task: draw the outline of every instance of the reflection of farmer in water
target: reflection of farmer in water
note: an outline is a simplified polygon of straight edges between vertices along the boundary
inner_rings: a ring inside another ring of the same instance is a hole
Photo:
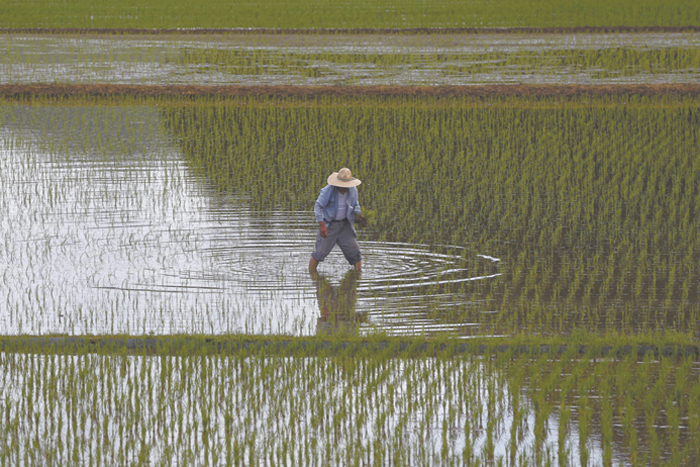
[[[316,272],[311,272],[311,277],[315,282],[319,307],[321,315],[317,322],[317,334],[340,332],[355,332],[359,323],[364,321],[364,315],[355,313],[357,282],[361,274],[360,270],[349,270],[338,287],[333,287],[325,277]]]
[[[337,243],[348,262],[358,270],[361,270],[361,254],[354,226],[355,220],[363,226],[367,221],[361,214],[361,209],[358,198],[357,186],[361,184],[360,180],[353,177],[349,168],[343,168],[338,172],[333,172],[327,179],[328,185],[322,189],[314,207],[315,220],[319,225],[315,249],[309,263],[309,272],[315,272],[319,262],[323,261]]]

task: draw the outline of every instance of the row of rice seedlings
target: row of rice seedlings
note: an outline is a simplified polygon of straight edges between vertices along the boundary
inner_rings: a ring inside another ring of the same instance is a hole
[[[581,359],[575,348],[562,356],[504,353],[497,356],[408,357],[390,346],[377,352],[344,350],[334,355],[311,353],[301,345],[281,355],[271,355],[255,350],[237,350],[223,356],[185,349],[180,353],[149,356],[79,350],[69,354],[12,352],[0,354],[1,465],[131,464],[246,465],[484,465],[692,465],[700,455],[697,426],[700,388],[698,365],[691,359],[599,359],[600,352],[593,350]]]
[[[594,2],[575,4],[551,0],[509,0],[496,4],[469,2],[458,3],[443,1],[427,4],[408,1],[369,0],[360,6],[338,0],[311,4],[298,0],[284,0],[276,3],[256,2],[232,4],[218,0],[208,0],[195,7],[181,0],[170,2],[151,0],[144,2],[127,0],[117,5],[104,0],[97,0],[89,4],[75,3],[45,3],[8,0],[0,14],[0,27],[145,28],[393,28],[420,27],[507,27],[511,26],[538,27],[609,26],[684,26],[700,24],[700,11],[696,3],[686,0],[675,0],[660,6],[655,0],[615,0],[606,3]]]
[[[597,351],[591,350],[586,358],[579,359],[570,352],[561,360],[548,360],[545,355],[531,370],[536,377],[529,380],[527,392],[535,392],[534,401],[540,391],[545,393],[548,402],[554,407],[559,403],[560,423],[570,418],[572,409],[577,414],[580,457],[578,465],[650,465],[685,465],[700,456],[697,449],[696,432],[692,431],[696,408],[691,406],[695,399],[695,390],[688,387],[690,380],[698,386],[698,364],[691,358],[666,357],[655,361],[650,353],[641,361],[632,353],[622,360],[594,358]],[[583,447],[592,444],[595,438],[600,439],[601,459],[592,463]],[[560,432],[566,428],[560,424]]]
[[[696,35],[690,34],[677,38],[677,46],[671,46],[655,37],[594,35],[564,36],[518,34],[498,43],[478,37],[456,36],[373,36],[372,40],[359,36],[293,36],[289,38],[277,35],[248,37],[244,36],[186,39],[106,39],[66,37],[29,37],[6,35],[0,46],[0,77],[4,83],[66,82],[80,83],[201,84],[411,84],[542,83],[586,84],[632,82],[644,83],[695,82],[694,70],[700,68],[700,53]],[[376,40],[381,40],[382,46],[376,47]],[[514,48],[513,40],[521,44]]]
[[[480,308],[466,305],[450,311],[443,319],[482,323],[484,332],[568,332],[582,325],[594,331],[650,332],[658,329],[697,332],[697,235],[698,167],[692,151],[698,140],[696,103],[658,99],[632,99],[631,106],[603,99],[566,104],[518,98],[488,100],[482,104],[453,99],[371,98],[307,101],[244,99],[218,103],[200,99],[193,105],[163,107],[159,101],[124,100],[157,105],[168,136],[159,134],[158,119],[143,108],[151,126],[126,125],[122,107],[79,109],[80,104],[45,112],[45,118],[32,118],[20,104],[2,105],[2,121],[14,128],[20,140],[4,139],[11,146],[28,137],[60,163],[70,163],[70,157],[97,150],[106,161],[132,154],[150,154],[166,137],[178,140],[191,174],[223,193],[245,195],[252,210],[266,217],[273,209],[309,212],[326,176],[340,165],[349,165],[365,182],[362,186],[363,206],[378,211],[371,239],[467,247],[452,252],[473,258],[476,253],[501,257],[502,281],[459,285],[462,294],[498,301],[499,314],[483,314]],[[152,213],[178,210],[168,199],[182,197],[181,178],[163,187],[164,205],[148,207]],[[6,235],[7,252],[20,246]],[[143,159],[130,166],[140,178]],[[60,201],[63,188],[45,195]],[[146,171],[142,183],[155,182]],[[36,300],[47,299],[37,289]],[[134,197],[137,205],[148,198]]]
[[[449,100],[438,107],[422,107],[420,99],[396,98],[397,107],[375,107],[381,99],[365,99],[366,105],[277,106],[228,104],[164,108],[163,118],[193,171],[224,192],[247,193],[255,209],[263,213],[272,209],[310,210],[327,173],[347,164],[362,180],[363,205],[377,211],[375,234],[382,240],[467,247],[467,251],[500,257],[507,276],[485,292],[501,298],[500,326],[532,332],[563,332],[581,325],[592,330],[637,330],[671,329],[696,332],[699,251],[695,207],[700,201],[698,160],[693,154],[700,138],[697,107],[692,102],[674,107],[656,107],[653,99],[625,105],[538,108],[524,107],[522,98],[503,99],[497,107],[460,105],[460,101]]]

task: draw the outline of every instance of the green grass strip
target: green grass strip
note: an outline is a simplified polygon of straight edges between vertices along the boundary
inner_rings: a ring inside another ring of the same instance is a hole
[[[626,26],[586,26],[564,27],[430,27],[368,28],[364,27],[348,28],[191,28],[103,28],[83,27],[79,28],[53,27],[32,27],[0,28],[0,34],[38,35],[114,35],[118,36],[131,35],[171,35],[184,36],[217,35],[333,35],[394,34],[414,35],[475,34],[567,34],[590,33],[663,33],[700,32],[700,26]]]
[[[159,355],[201,355],[250,353],[283,356],[319,356],[350,355],[365,356],[379,353],[399,357],[436,356],[447,357],[465,354],[493,354],[504,353],[540,355],[549,354],[553,356],[574,353],[596,357],[606,357],[619,358],[636,353],[640,357],[648,355],[700,357],[700,347],[685,335],[669,335],[662,336],[597,337],[592,335],[541,339],[530,337],[455,339],[395,338],[383,337],[365,338],[353,337],[328,339],[313,337],[265,336],[236,335],[230,336],[189,336],[175,335],[153,336],[6,336],[0,337],[0,350],[5,352],[70,354],[87,352],[101,354],[121,353]]]
[[[406,0],[390,1],[382,0],[368,0],[360,3],[347,1],[331,0],[323,2],[308,2],[300,0],[234,2],[219,0],[205,0],[195,4],[182,0],[127,0],[116,2],[106,0],[49,2],[42,0],[7,0],[0,11],[0,27],[11,28],[285,28],[344,28],[507,27],[648,26],[700,26],[700,3],[693,0],[673,0],[666,2],[655,0],[504,0],[489,2],[424,1]]]

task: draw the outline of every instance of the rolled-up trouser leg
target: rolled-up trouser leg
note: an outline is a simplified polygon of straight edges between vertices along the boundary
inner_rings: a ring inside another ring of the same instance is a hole
[[[335,245],[337,241],[337,237],[341,233],[343,222],[330,222],[326,224],[328,233],[326,238],[321,237],[320,232],[317,233],[316,244],[312,257],[319,262],[323,262]]]
[[[349,221],[345,221],[343,224],[343,228],[337,239],[337,243],[344,255],[347,261],[353,266],[362,259],[359,244],[356,237],[356,234]]]
[[[359,245],[357,241],[355,233],[348,220],[340,222],[331,222],[327,224],[328,232],[328,236],[324,238],[317,233],[316,245],[312,257],[319,262],[323,262],[337,242],[347,260],[352,266],[361,260],[361,255]]]

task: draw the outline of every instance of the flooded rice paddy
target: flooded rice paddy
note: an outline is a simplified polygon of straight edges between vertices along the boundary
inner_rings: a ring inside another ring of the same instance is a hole
[[[567,335],[582,330],[611,335],[676,331],[698,338],[700,233],[700,113],[697,98],[611,97],[575,99],[492,98],[481,101],[420,98],[300,99],[25,99],[0,103],[0,326],[3,334],[130,334],[387,335],[422,336]],[[15,465],[238,464],[347,465],[697,465],[700,392],[698,361],[676,357],[603,359],[593,351],[582,357],[572,347],[570,355],[406,357],[391,352],[308,355],[301,346],[288,357],[237,352],[230,355],[144,355],[21,353],[0,353],[0,463]],[[251,84],[577,84],[698,82],[698,34],[639,34],[503,35],[485,36],[307,36],[169,37],[5,36],[0,44],[0,83]],[[311,207],[328,174],[346,164],[362,181],[359,199],[373,221],[359,236],[365,270],[354,274],[337,250],[312,278],[306,270],[316,231]]]
[[[2,227],[0,320],[4,334],[109,334],[240,333],[305,335],[334,333],[485,336],[525,332],[546,335],[585,329],[594,332],[644,332],[663,330],[697,333],[699,247],[695,237],[698,165],[693,151],[699,139],[696,108],[692,102],[669,108],[587,107],[580,108],[392,107],[285,104],[245,100],[230,103],[107,105],[67,100],[62,104],[5,104],[1,116]],[[338,250],[321,266],[318,279],[306,272],[316,233],[312,210],[316,195],[340,160],[365,181],[359,190],[365,211],[377,213],[368,229],[358,232],[365,265],[361,275],[353,275]],[[609,139],[600,137],[599,125],[607,125]]]
[[[445,253],[436,246],[372,240],[371,232],[360,233],[365,267],[361,275],[348,274],[349,267],[337,250],[321,267],[320,279],[310,278],[307,268],[317,229],[310,206],[308,211],[253,211],[246,195],[220,194],[190,168],[160,121],[159,109],[143,107],[109,109],[72,107],[6,106],[2,131],[2,218],[4,245],[1,251],[3,301],[0,307],[0,324],[4,334],[81,334],[266,333],[306,335],[348,327],[359,333],[381,330],[390,334],[471,333],[479,324],[441,319],[439,311],[465,305],[488,313],[494,307],[486,297],[465,297],[457,287],[464,282],[498,280],[498,259],[468,251]],[[347,315],[328,322],[319,312],[329,302],[348,302]],[[339,292],[341,279],[353,292]]]
[[[184,84],[213,85],[431,85],[526,84],[652,84],[700,82],[700,33],[579,33],[575,34],[485,34],[395,35],[293,35],[168,36],[162,37],[125,36],[113,37],[81,35],[37,36],[3,35],[0,44],[0,82],[8,84],[59,83],[87,84],[92,83],[167,85]]]
[[[691,380],[697,380],[698,364],[627,360],[622,362],[561,359],[546,363],[525,358],[378,358],[374,356],[266,357],[259,355],[199,356],[40,355],[1,353],[0,401],[4,407],[0,425],[5,447],[0,453],[0,461],[14,465],[121,464],[256,465],[410,465],[489,464],[509,466],[538,465],[645,465],[697,460],[697,434],[689,430],[698,423],[683,418],[698,397],[697,384],[684,385],[686,378],[666,378],[677,371]],[[656,399],[662,394],[678,394],[663,401]],[[640,396],[639,404],[630,400],[629,393]]]

